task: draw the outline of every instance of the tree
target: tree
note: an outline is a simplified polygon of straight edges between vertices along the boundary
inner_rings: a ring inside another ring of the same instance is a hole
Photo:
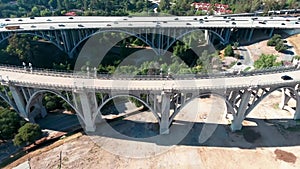
[[[21,61],[25,61],[28,62],[33,61],[33,49],[34,51],[35,47],[31,46],[30,41],[31,41],[30,37],[26,36],[27,35],[19,36],[16,34],[13,35],[13,36],[8,39],[9,45],[6,47],[5,51],[10,55],[14,55],[18,57]]]
[[[288,48],[281,40],[280,42],[276,44],[275,49],[277,51],[282,52],[288,49]]]
[[[31,143],[38,139],[42,136],[42,132],[40,126],[37,124],[29,123],[27,123],[19,129],[17,136],[16,134],[13,141],[14,143],[14,145],[20,146],[25,144],[26,145]]]
[[[259,59],[254,62],[254,66],[256,69],[271,68],[269,67],[280,66],[281,64],[281,62],[276,62],[277,56],[275,55],[270,55],[262,54],[259,58]]]
[[[282,39],[281,35],[277,34],[275,34],[275,36],[274,34],[272,38],[268,40],[267,45],[270,46],[276,46],[276,44],[277,44],[281,41],[282,41],[281,37]]]
[[[160,0],[160,9],[163,10],[169,10],[170,8],[170,1],[168,0]]]
[[[227,45],[227,46],[224,51],[225,56],[234,56],[234,52],[232,46],[231,45]]]
[[[12,139],[17,132],[20,127],[23,122],[24,124],[24,120],[21,119],[19,115],[15,112],[8,109],[0,108],[0,139],[3,140]]]

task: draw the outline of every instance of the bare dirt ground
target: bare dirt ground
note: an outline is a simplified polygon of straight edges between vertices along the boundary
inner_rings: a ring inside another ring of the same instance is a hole
[[[277,61],[281,61],[285,56],[285,54],[280,52],[276,51],[274,47],[268,46],[267,45],[267,41],[269,40],[265,40],[257,43],[246,46],[250,52],[253,60],[257,60],[261,54],[272,54],[277,55],[279,56]],[[294,49],[295,53],[294,55],[300,55],[300,34],[298,34],[287,38],[286,40],[293,46],[293,51]]]
[[[296,34],[298,35],[294,35],[290,37],[286,40],[290,41],[288,42],[292,44],[292,46],[294,46],[295,51],[297,55],[300,55],[300,34]]]
[[[300,162],[298,158],[300,157],[300,130],[291,130],[283,128],[292,118],[293,114],[284,110],[278,108],[280,97],[279,93],[275,93],[264,100],[248,117],[244,122],[245,126],[241,132],[232,133],[229,128],[229,120],[224,117],[224,103],[219,99],[199,99],[192,102],[181,112],[175,120],[175,126],[191,117],[185,114],[195,115],[194,124],[190,132],[181,142],[176,145],[172,146],[166,151],[155,154],[149,157],[139,158],[132,158],[121,155],[116,155],[115,151],[126,149],[126,145],[132,143],[137,146],[131,148],[128,154],[137,151],[144,147],[150,146],[159,148],[161,146],[154,143],[148,142],[140,142],[128,139],[123,140],[116,138],[109,138],[109,143],[113,146],[108,149],[103,145],[96,144],[92,141],[91,136],[83,135],[52,148],[45,150],[40,153],[36,153],[31,158],[29,163],[32,169],[49,168],[112,168],[190,168],[217,169],[215,168],[229,169],[240,168],[238,169],[259,168],[286,169],[300,168]],[[151,113],[147,112],[137,114],[134,114],[125,118],[121,121],[114,124],[116,130],[122,130],[123,133],[128,135],[133,133],[132,129],[137,126],[127,121],[150,122],[155,121]],[[202,143],[199,143],[199,137],[204,138],[203,134],[210,137]],[[202,130],[213,126],[217,128],[213,130]],[[136,128],[135,131],[139,132],[146,128],[140,129]],[[155,127],[150,128],[151,131],[156,131]],[[289,104],[293,106],[294,102]],[[218,112],[217,116],[213,115]],[[25,156],[23,160],[27,160]]]

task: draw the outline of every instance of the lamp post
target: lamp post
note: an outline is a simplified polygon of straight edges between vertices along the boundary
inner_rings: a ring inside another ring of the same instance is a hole
[[[30,72],[32,73],[33,71],[32,64],[31,63],[27,64],[29,65]]]
[[[22,62],[23,67],[26,72],[26,63],[24,62]]]

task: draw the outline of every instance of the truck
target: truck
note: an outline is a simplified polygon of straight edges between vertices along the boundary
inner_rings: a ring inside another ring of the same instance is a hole
[[[6,26],[5,28],[8,30],[13,30],[20,29],[20,26]]]

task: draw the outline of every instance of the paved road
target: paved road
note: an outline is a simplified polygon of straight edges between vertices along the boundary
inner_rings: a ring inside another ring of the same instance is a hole
[[[235,28],[233,27],[242,28],[269,28],[292,29],[299,29],[299,18],[293,17],[289,18],[279,17],[235,17],[227,18],[208,16],[186,16],[150,17],[100,17],[86,16],[66,17],[60,16],[62,17],[35,17],[34,19],[26,18],[6,18],[0,19],[0,23],[3,25],[0,28],[0,32],[13,31],[25,31],[62,29],[76,29],[99,28],[109,28],[107,29],[116,28],[152,28],[161,27],[184,28]],[[14,30],[9,30],[4,27],[9,26],[14,26],[12,25],[20,26],[20,29]]]

